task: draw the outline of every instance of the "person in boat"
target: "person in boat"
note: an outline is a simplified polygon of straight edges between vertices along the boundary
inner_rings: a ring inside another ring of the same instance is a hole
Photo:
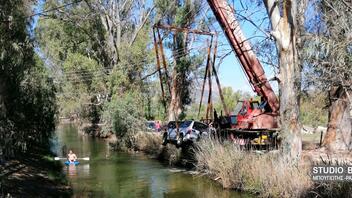
[[[68,159],[68,161],[73,162],[74,162],[78,159],[77,158],[76,154],[71,151],[73,150],[69,150],[69,154],[67,155]]]

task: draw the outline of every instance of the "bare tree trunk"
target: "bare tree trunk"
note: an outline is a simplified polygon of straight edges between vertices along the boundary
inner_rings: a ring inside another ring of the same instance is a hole
[[[117,2],[113,1],[111,2],[110,3],[110,8],[103,13],[101,15],[101,21],[106,32],[106,35],[104,36],[106,40],[107,49],[105,49],[108,56],[110,60],[109,61],[109,66],[111,67],[116,65],[118,61],[119,57],[118,53],[118,49],[120,45],[121,29],[121,23],[119,13],[119,7]]]
[[[265,5],[270,19],[273,31],[272,34],[275,38],[279,56],[280,76],[279,75],[280,101],[280,119],[281,131],[283,139],[283,152],[289,156],[293,160],[299,159],[302,151],[302,144],[300,131],[301,127],[299,120],[299,96],[301,84],[301,68],[298,62],[298,56],[296,46],[296,41],[297,29],[296,25],[297,3],[295,0],[284,0],[281,7],[278,0],[264,0]],[[282,17],[280,14],[280,8],[282,8]]]
[[[168,111],[168,120],[171,121],[178,120],[184,108],[183,97],[188,97],[184,94],[186,89],[190,89],[186,83],[187,70],[185,67],[184,62],[181,61],[182,57],[186,56],[187,48],[187,35],[183,35],[182,33],[175,33],[173,40],[173,46],[174,65],[172,77],[171,95],[171,99]]]
[[[351,139],[352,131],[351,133],[352,124],[352,120],[350,116],[349,109],[349,102],[346,93],[341,86],[337,87],[332,87],[329,94],[329,99],[330,103],[329,108],[329,119],[327,131],[323,141],[323,146],[327,147],[329,150],[333,151],[351,149],[352,144],[351,143]]]
[[[178,117],[182,112],[181,94],[179,89],[180,89],[181,84],[179,82],[178,72],[174,70],[173,72],[172,79],[171,95],[171,99],[170,104],[168,110],[168,120],[170,121],[174,121],[178,119]]]

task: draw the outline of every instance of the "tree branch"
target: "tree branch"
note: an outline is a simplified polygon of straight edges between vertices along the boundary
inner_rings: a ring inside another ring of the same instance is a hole
[[[263,0],[267,11],[272,25],[273,32],[279,31],[278,30],[279,24],[281,19],[279,7],[279,2],[276,0]],[[275,36],[274,33],[273,35]]]
[[[147,21],[149,17],[149,16],[154,9],[155,7],[154,5],[149,11],[145,17],[143,21],[140,25],[136,30],[133,36],[132,37],[131,42],[130,40],[129,46],[133,46],[132,45],[135,41],[139,33]]]

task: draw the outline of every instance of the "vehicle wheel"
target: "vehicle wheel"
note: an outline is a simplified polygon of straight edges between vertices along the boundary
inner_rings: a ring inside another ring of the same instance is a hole
[[[166,131],[163,135],[162,141],[162,145],[165,146],[166,146],[168,142],[167,137],[167,133]]]
[[[182,146],[183,142],[183,134],[180,134],[177,140],[176,147],[178,148]]]

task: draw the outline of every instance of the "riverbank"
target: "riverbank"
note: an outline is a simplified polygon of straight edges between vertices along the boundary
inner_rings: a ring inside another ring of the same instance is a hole
[[[260,152],[256,152],[244,151],[240,149],[235,145],[228,142],[220,142],[216,140],[207,140],[198,143],[196,152],[197,168],[198,171],[219,182],[225,188],[234,189],[249,192],[264,197],[352,197],[352,184],[349,182],[313,182],[311,178],[311,166],[314,164],[331,164],[336,163],[331,161],[314,161],[305,151],[301,161],[296,164],[292,164],[288,159],[283,157],[279,151],[274,151],[264,154]]]
[[[304,150],[301,162],[298,166],[294,166],[285,159],[281,157],[280,153],[276,151],[265,154],[258,152],[248,152],[240,150],[233,144],[229,142],[221,143],[215,140],[201,141],[194,146],[178,149],[173,145],[161,146],[162,134],[153,132],[139,132],[132,134],[128,134],[124,137],[116,140],[112,145],[115,150],[133,153],[142,152],[150,157],[172,166],[194,170],[196,174],[205,176],[217,182],[224,188],[247,192],[264,197],[347,197],[352,197],[352,184],[344,182],[330,182],[318,183],[312,181],[310,176],[311,164],[321,162],[321,158],[327,163],[326,158],[327,155],[320,151],[318,155],[312,155],[313,151]]]
[[[170,165],[180,165],[181,161],[181,156],[182,154],[180,149],[176,149],[174,145],[161,146],[162,138],[161,133],[149,132],[141,132],[143,131],[133,134],[129,134],[122,138],[116,140],[116,142],[111,144],[112,149],[125,152],[132,153],[137,153],[142,152],[150,157],[158,160],[163,163]]]
[[[312,152],[304,151],[301,163],[297,166],[288,163],[288,160],[281,157],[279,150],[264,154],[260,152],[248,152],[241,150],[229,142],[221,143],[216,140],[209,140],[198,142],[195,147],[179,149],[169,143],[166,147],[161,145],[161,135],[157,133],[139,132],[117,143],[117,149],[132,152],[142,152],[148,155],[172,166],[185,167],[195,170],[195,174],[205,176],[217,182],[224,188],[247,192],[263,197],[352,197],[352,187],[351,183],[345,182],[330,182],[318,183],[312,181],[310,175],[311,165],[318,162],[316,157],[308,154]]]
[[[186,156],[187,154],[182,153],[181,149],[176,149],[175,146],[170,144],[166,146],[161,146],[162,138],[162,133],[140,131],[136,133],[132,134],[127,134],[123,137],[118,137],[113,133],[103,133],[100,125],[93,126],[89,123],[69,122],[65,122],[62,124],[76,124],[79,130],[78,131],[80,135],[87,135],[89,136],[103,139],[108,142],[112,150],[126,152],[132,154],[141,152],[145,154],[150,158],[156,159],[161,162],[172,166],[187,167],[194,167],[194,165],[189,163]]]
[[[13,197],[70,197],[72,194],[72,190],[66,179],[65,175],[62,172],[62,163],[53,160],[53,155],[42,150],[37,150],[20,155],[15,159],[4,161],[0,164],[0,168],[1,172],[0,177],[0,195],[4,197],[6,196]]]

